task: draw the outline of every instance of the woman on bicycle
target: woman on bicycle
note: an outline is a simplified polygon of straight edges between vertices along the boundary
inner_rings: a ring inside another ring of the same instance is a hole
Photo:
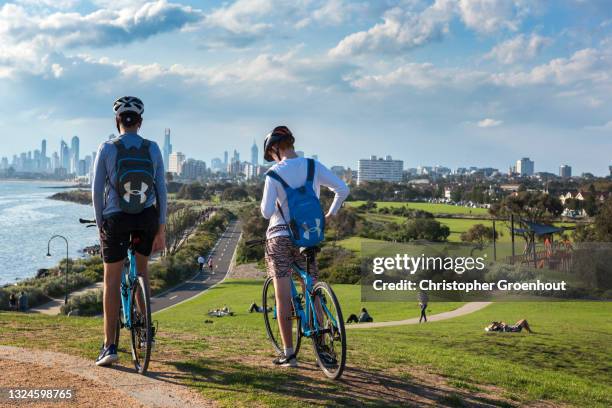
[[[266,235],[265,258],[269,275],[274,278],[274,284],[277,309],[277,318],[285,353],[272,361],[276,366],[297,367],[297,362],[292,345],[293,343],[291,325],[292,314],[290,280],[292,271],[291,266],[295,262],[302,268],[307,267],[304,259],[290,237],[289,228],[283,219],[290,217],[284,188],[276,179],[266,177],[261,207],[263,217],[270,220]],[[294,149],[294,136],[286,126],[278,126],[266,136],[264,143],[264,160],[277,162],[270,168],[281,177],[291,188],[297,188],[305,184],[307,176],[307,159],[298,157]],[[335,197],[326,215],[327,220],[338,212],[349,193],[349,187],[325,166],[315,160],[315,168],[313,185],[318,198],[321,186],[325,186],[335,193]],[[317,266],[314,262],[309,265],[309,272],[316,280],[317,274]]]
[[[92,183],[92,196],[96,220],[100,233],[101,251],[104,264],[104,288],[103,292],[104,330],[105,340],[95,364],[101,366],[110,365],[118,360],[115,340],[120,308],[120,289],[122,269],[132,237],[135,244],[137,271],[148,283],[147,268],[149,255],[165,248],[165,227],[167,202],[164,167],[161,153],[157,144],[141,137],[138,132],[142,124],[143,103],[139,98],[127,96],[118,99],[114,102],[113,109],[119,136],[100,145],[94,164],[94,173]]]

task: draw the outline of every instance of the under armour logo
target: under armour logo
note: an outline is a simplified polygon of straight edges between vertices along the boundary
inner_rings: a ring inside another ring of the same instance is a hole
[[[321,226],[321,220],[317,218],[318,219],[315,219],[316,226],[309,228],[307,224],[305,223],[303,224],[304,234],[303,233],[304,239],[309,240],[310,238],[310,233],[316,233],[318,237],[319,236],[321,235],[321,229],[320,224]]]
[[[142,182],[140,190],[131,188],[131,182],[124,183],[124,188],[126,192],[123,196],[123,198],[126,202],[130,202],[131,196],[140,196],[140,204],[144,204],[147,198],[146,193],[149,187],[146,183]]]

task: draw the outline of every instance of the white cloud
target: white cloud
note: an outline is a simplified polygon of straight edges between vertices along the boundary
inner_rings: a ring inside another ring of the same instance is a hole
[[[54,52],[61,52],[69,48],[75,48],[83,46],[102,47],[128,43],[144,39],[162,33],[180,29],[199,20],[203,17],[200,11],[184,6],[161,0],[144,3],[137,7],[118,9],[99,9],[88,14],[82,14],[75,12],[51,12],[36,11],[20,5],[10,3],[0,7],[0,70],[3,76],[11,76],[17,72],[24,71],[39,74],[48,69],[55,76],[58,70],[44,64],[45,57]]]
[[[518,29],[522,19],[529,11],[527,0],[459,0],[458,7],[458,11],[461,19],[468,28],[483,33],[489,33],[497,31],[503,28],[515,31]]]
[[[420,11],[415,11],[412,7],[421,3],[416,1],[404,3],[387,11],[383,15],[383,22],[377,24],[365,31],[356,32],[345,37],[330,51],[330,55],[341,57],[370,53],[390,53],[406,51],[440,39],[449,32],[449,26],[454,17],[458,17],[468,28],[481,33],[489,33],[504,29],[517,30],[524,16],[530,12],[525,0],[435,0],[433,4]]]
[[[408,63],[388,73],[365,75],[353,79],[351,83],[356,89],[370,90],[374,90],[382,88],[393,88],[397,86],[405,86],[420,89],[427,89],[443,87],[471,87],[474,83],[479,83],[486,79],[487,74],[483,72],[458,69],[441,69],[430,63]]]
[[[503,122],[503,121],[490,118],[486,118],[479,121],[478,121],[476,125],[481,128],[488,128],[500,126]]]
[[[329,52],[331,56],[340,57],[370,53],[383,52],[395,52],[408,50],[425,44],[442,37],[443,34],[447,33],[455,2],[448,0],[436,0],[434,4],[419,13],[397,7],[389,10],[383,15],[383,22],[377,24],[368,30],[351,34],[339,42],[337,46]]]
[[[495,46],[485,57],[490,59],[494,59],[503,64],[511,64],[532,59],[538,55],[542,48],[551,44],[552,40],[549,38],[532,33],[531,35],[520,34]]]
[[[0,31],[1,36],[10,41],[19,43],[31,41],[55,48],[64,47],[68,48],[82,46],[106,46],[118,44],[123,44],[147,38],[160,33],[176,30],[199,20],[202,16],[200,12],[189,7],[161,0],[143,4],[137,8],[127,8],[119,10],[109,9],[100,9],[85,15],[73,12],[60,12],[44,15],[29,14],[23,7],[7,4],[0,11],[0,26],[5,26]]]
[[[547,63],[536,66],[530,70],[526,71],[518,71],[496,74],[492,76],[492,82],[499,85],[513,86],[542,85],[568,85],[583,82],[595,83],[611,85],[612,79],[611,73],[612,67],[612,56],[611,51],[589,48],[576,51],[570,58],[557,58],[552,60]]]
[[[205,24],[209,26],[218,27],[222,28],[234,34],[258,34],[268,29],[271,25],[267,23],[260,22],[258,20],[274,11],[274,0],[238,0],[229,5],[218,8],[206,16],[205,20]]]

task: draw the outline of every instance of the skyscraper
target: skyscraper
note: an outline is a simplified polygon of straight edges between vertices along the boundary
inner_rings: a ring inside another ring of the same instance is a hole
[[[393,160],[391,156],[387,155],[385,159],[372,156],[368,159],[360,159],[358,162],[358,176],[357,184],[360,184],[365,181],[375,181],[400,182],[402,181],[403,171],[403,160]]]
[[[240,162],[240,155],[236,149],[234,149],[232,162]]]
[[[60,167],[66,169],[67,172],[70,167],[70,150],[67,144],[62,140],[60,146],[60,164],[59,162]]]
[[[70,150],[71,160],[71,165],[69,169],[69,172],[76,173],[78,173],[79,161],[80,157],[79,156],[79,148],[80,142],[78,136],[74,136],[71,140],[71,146]]]
[[[223,162],[224,168],[227,168],[228,162],[228,151],[224,151],[224,160]]]
[[[565,165],[561,165],[559,168],[559,177],[564,178],[570,178],[572,175],[572,167],[566,164]]]
[[[254,140],[253,144],[251,148],[251,163],[253,166],[257,166],[258,164],[259,150],[255,140]]]
[[[47,156],[46,154],[47,142],[44,138],[41,143],[41,157],[46,158]]]
[[[169,162],[168,169],[167,171],[172,173],[179,174],[181,173],[182,169],[182,167],[186,159],[186,157],[183,153],[179,152],[175,152],[177,153],[171,153],[169,157]]]
[[[168,169],[169,167],[169,157],[172,152],[171,135],[171,131],[168,127],[164,131],[163,157],[164,163],[165,168]]]
[[[534,173],[534,161],[533,161],[526,157],[519,159],[518,161],[517,159],[516,166],[516,172],[520,174],[522,176],[532,176]]]

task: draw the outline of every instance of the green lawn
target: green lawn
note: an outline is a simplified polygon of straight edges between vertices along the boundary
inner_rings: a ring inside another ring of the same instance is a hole
[[[409,208],[427,211],[433,214],[454,214],[477,215],[488,215],[488,209],[480,208],[471,208],[446,204],[425,203],[419,202],[380,202],[376,202],[378,208],[394,208],[407,206]],[[367,201],[351,201],[346,203],[346,205],[356,207],[365,204]]]
[[[169,376],[173,370],[180,372],[174,378],[189,384],[221,406],[303,406],[307,404],[357,406],[402,406],[413,396],[429,396],[442,403],[461,406],[461,399],[482,391],[490,395],[503,396],[517,406],[543,400],[576,406],[605,407],[612,405],[611,359],[612,329],[612,303],[586,302],[497,303],[471,315],[441,322],[381,329],[357,329],[348,332],[349,355],[346,379],[340,382],[327,381],[309,362],[314,358],[306,342],[300,355],[305,368],[292,371],[274,369],[269,362],[273,355],[265,336],[261,314],[245,313],[250,302],[260,298],[261,281],[232,280],[218,286],[198,298],[155,315],[159,323],[158,341],[151,370]],[[101,319],[75,318],[0,313],[0,344],[11,344],[60,351],[95,358],[101,338]],[[417,307],[410,304],[365,304],[377,320],[415,316]],[[482,328],[492,320],[515,321],[527,317],[536,334],[485,333]],[[358,286],[334,285],[345,313],[360,308]],[[208,309],[226,305],[238,312],[236,317],[214,318],[210,324],[204,323]],[[425,386],[420,382],[433,375],[456,389],[450,395],[442,393],[437,385]],[[452,305],[431,304],[435,313],[450,309]],[[129,354],[121,353],[123,364],[129,366]],[[381,388],[374,388],[374,384],[386,384]],[[509,406],[502,401],[497,406]]]

